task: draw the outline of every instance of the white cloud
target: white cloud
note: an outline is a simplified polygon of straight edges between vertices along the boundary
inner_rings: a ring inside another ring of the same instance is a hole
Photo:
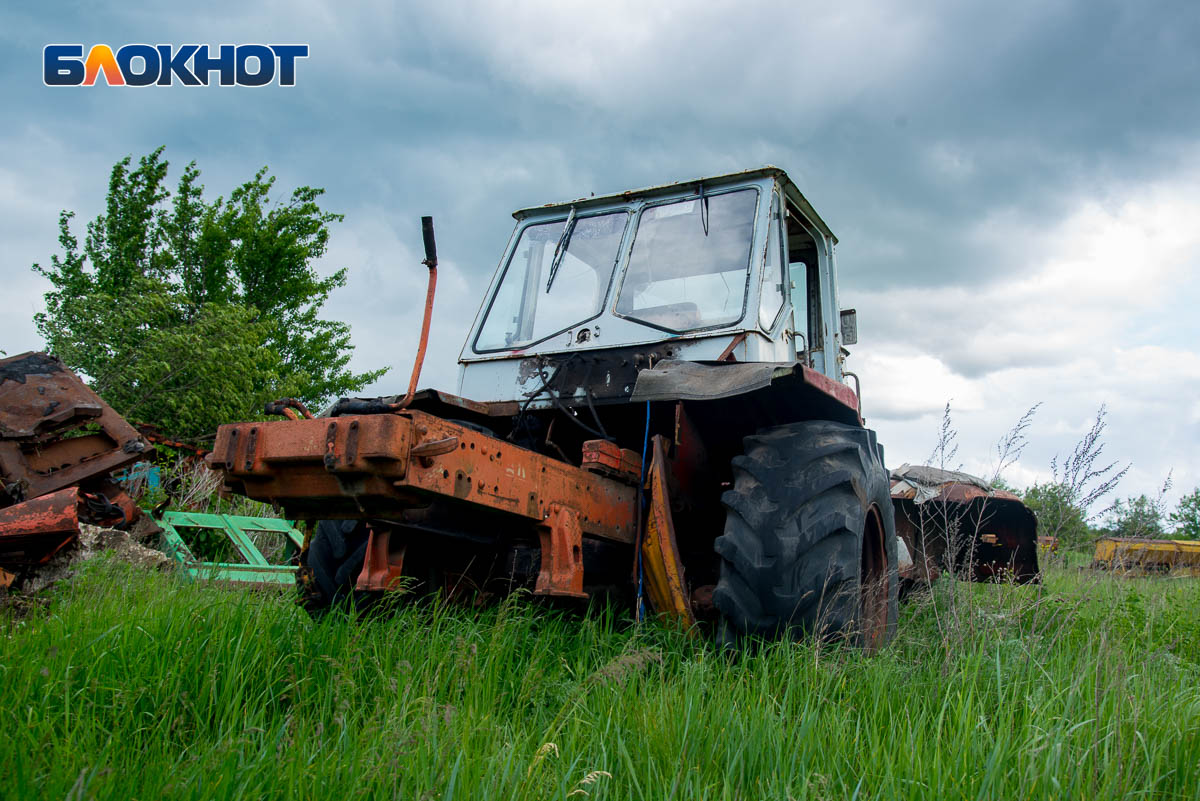
[[[973,157],[966,149],[950,141],[939,141],[930,146],[924,154],[927,165],[934,173],[951,182],[957,182],[968,178],[975,174],[976,168]]]
[[[853,360],[854,371],[861,374],[863,382],[864,411],[868,417],[879,417],[889,420],[913,420],[940,412],[948,400],[953,399],[957,408],[979,409],[983,403],[979,387],[948,369],[945,364],[934,356],[901,344],[888,344],[856,354]]]
[[[993,371],[1026,366],[1056,367],[1081,359],[1102,355],[1130,342],[1129,329],[1185,287],[1196,284],[1200,256],[1200,188],[1200,162],[1172,179],[1144,186],[1122,187],[1117,200],[1081,198],[1074,213],[1039,230],[1015,223],[1011,216],[1003,213],[979,222],[972,236],[1007,254],[1012,264],[1011,276],[989,274],[973,285],[919,286],[874,293],[860,291],[854,299],[865,312],[863,321],[891,341],[902,341],[943,361],[952,371],[975,379]]]
[[[991,444],[1033,402],[1044,399],[1027,452],[1010,477],[1044,477],[1052,453],[1069,449],[1103,401],[1110,405],[1110,454],[1135,461],[1129,491],[1151,491],[1173,465],[1177,488],[1200,484],[1192,452],[1200,442],[1199,316],[1200,157],[1181,158],[1178,143],[1195,147],[1197,134],[1186,85],[1143,102],[1157,76],[1187,74],[1167,49],[1139,47],[1159,18],[1068,0],[1023,0],[993,7],[948,2],[738,3],[633,2],[497,4],[454,0],[425,7],[370,1],[332,10],[321,1],[275,2],[260,6],[123,8],[105,22],[0,12],[14,33],[5,65],[37,60],[26,39],[67,33],[83,40],[238,41],[251,34],[313,45],[295,90],[65,94],[38,87],[35,73],[0,87],[14,122],[0,137],[10,158],[0,169],[0,238],[4,248],[0,349],[37,347],[30,319],[45,286],[27,267],[53,253],[58,209],[75,208],[80,225],[99,211],[108,170],[115,159],[165,143],[174,162],[198,158],[211,194],[221,193],[269,162],[284,188],[306,183],[329,188],[328,208],[346,213],[320,269],[350,268],[350,285],[333,295],[328,313],[354,325],[355,369],[394,366],[375,391],[397,391],[407,383],[424,294],[417,216],[431,212],[437,219],[442,268],[424,385],[454,389],[455,359],[508,232],[513,207],[771,162],[790,167],[843,238],[843,301],[860,309],[862,340],[849,365],[862,375],[866,412],[879,426],[892,463],[927,457],[945,401],[952,398],[966,467],[985,472]],[[887,292],[876,274],[894,263],[906,266]],[[988,253],[986,273],[961,253]],[[1114,36],[1103,49],[1087,37]]]
[[[885,336],[884,341],[864,336],[851,362],[863,377],[867,411],[875,414],[892,462],[920,460],[930,453],[942,404],[953,397],[953,417],[964,438],[961,454],[968,469],[987,473],[991,445],[1032,403],[1044,402],[1031,433],[1030,449],[1008,478],[1019,484],[1048,479],[1050,457],[1069,450],[1091,423],[1091,414],[1102,404],[1109,406],[1109,456],[1135,463],[1120,492],[1153,493],[1173,468],[1177,495],[1200,482],[1193,452],[1200,441],[1200,359],[1197,350],[1195,313],[1187,299],[1200,296],[1200,172],[1194,161],[1170,179],[1139,186],[1113,187],[1105,197],[1081,198],[1072,214],[1037,231],[1013,226],[1005,216],[980,223],[977,233],[1023,262],[1009,279],[995,276],[981,286],[915,287],[856,298],[863,315],[863,331]],[[1156,333],[1160,341],[1146,340],[1148,330]]]

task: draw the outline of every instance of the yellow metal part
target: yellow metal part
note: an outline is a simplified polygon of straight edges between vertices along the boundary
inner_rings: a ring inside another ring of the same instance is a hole
[[[1053,536],[1039,535],[1037,538],[1037,548],[1039,556],[1048,556],[1058,553],[1059,542],[1057,537]]]
[[[1150,572],[1181,573],[1200,576],[1200,541],[1182,540],[1161,540],[1118,538],[1106,537],[1097,541],[1094,556],[1094,565],[1113,570],[1129,572]]]
[[[694,631],[695,618],[692,612],[670,512],[665,451],[663,437],[654,436],[652,460],[647,477],[649,500],[645,532],[642,544],[642,553],[646,592],[654,611],[676,621],[685,628]]]

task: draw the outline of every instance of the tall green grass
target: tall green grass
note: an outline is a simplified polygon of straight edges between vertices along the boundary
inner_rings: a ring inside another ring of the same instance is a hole
[[[614,612],[578,615],[549,609],[519,597],[483,610],[441,605],[404,606],[391,616],[354,621],[336,615],[312,622],[282,594],[205,587],[100,561],[54,591],[48,605],[0,612],[0,798],[57,798],[747,799],[920,798],[1200,798],[1200,581],[1122,580],[1074,571],[1053,571],[1043,587],[972,586],[942,582],[933,596],[905,608],[896,642],[875,658],[817,643],[763,646],[732,658],[713,646],[656,626],[632,626]]]

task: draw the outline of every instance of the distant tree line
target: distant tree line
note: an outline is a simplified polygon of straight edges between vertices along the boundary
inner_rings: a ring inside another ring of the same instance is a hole
[[[1161,495],[1156,498],[1145,494],[1116,500],[1095,520],[1090,520],[1086,512],[1072,501],[1067,487],[1057,483],[1039,483],[1017,493],[1034,512],[1039,521],[1039,533],[1058,537],[1062,546],[1074,549],[1087,549],[1098,537],[1106,536],[1149,538],[1200,539],[1200,486],[1180,499],[1174,510],[1167,512]]]

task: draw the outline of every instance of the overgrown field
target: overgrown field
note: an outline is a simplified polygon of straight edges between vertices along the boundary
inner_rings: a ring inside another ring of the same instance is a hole
[[[285,595],[206,587],[99,561],[67,585],[51,589],[48,603],[5,608],[0,624],[0,798],[261,798],[544,799],[1031,798],[1200,798],[1200,580],[1116,579],[1065,568],[1051,572],[1043,588],[938,584],[934,597],[904,608],[897,642],[872,659],[830,644],[776,645],[730,658],[712,646],[654,626],[634,627],[614,612],[584,616],[543,608],[524,597],[484,609],[431,605],[402,608],[390,617],[355,622],[336,615],[313,623]]]

